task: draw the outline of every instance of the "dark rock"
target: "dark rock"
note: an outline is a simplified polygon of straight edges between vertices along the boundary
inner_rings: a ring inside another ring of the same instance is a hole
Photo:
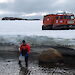
[[[8,61],[6,62],[10,62],[12,61]]]

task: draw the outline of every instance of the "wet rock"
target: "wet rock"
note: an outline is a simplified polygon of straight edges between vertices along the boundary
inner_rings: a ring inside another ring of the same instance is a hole
[[[8,61],[6,62],[10,62],[12,61]]]
[[[61,61],[63,57],[62,54],[55,49],[54,48],[50,48],[48,49],[43,51],[39,56],[39,62],[49,63],[52,62],[52,63],[55,62],[53,63]]]

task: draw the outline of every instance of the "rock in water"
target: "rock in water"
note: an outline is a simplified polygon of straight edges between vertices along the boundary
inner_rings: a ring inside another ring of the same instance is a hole
[[[45,50],[42,52],[41,53],[39,56],[39,62],[49,63],[52,62],[52,63],[55,62],[53,63],[58,62],[61,60],[62,60],[63,57],[62,56],[60,52],[57,52],[59,51],[53,48],[48,48],[50,49]]]

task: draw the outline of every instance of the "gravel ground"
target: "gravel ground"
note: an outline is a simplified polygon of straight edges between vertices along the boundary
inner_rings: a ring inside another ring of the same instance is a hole
[[[55,65],[51,66],[50,62],[49,64],[39,64],[38,59],[36,59],[38,55],[39,54],[34,52],[32,53],[31,53],[29,61],[29,64],[28,69],[24,67],[26,66],[23,64],[25,64],[23,60],[22,63],[22,65],[20,65],[22,66],[18,65],[18,52],[10,51],[0,51],[0,75],[75,75],[75,66],[74,68],[75,64],[74,63],[70,63],[72,62],[70,61],[75,62],[75,58],[71,57],[73,58],[69,57],[66,57],[64,61],[65,63],[60,64],[56,63],[59,65],[53,66]]]
[[[23,64],[22,65],[21,67],[19,66],[17,61],[11,60],[9,63],[9,59],[8,61],[1,61],[0,64],[0,75],[75,75],[75,69],[67,68],[66,66],[65,68],[61,67],[63,68],[57,67],[50,68],[46,67],[45,68],[40,66],[35,62],[33,63],[34,62],[31,63],[30,61],[28,69],[25,68]],[[23,61],[23,63],[24,63],[24,62]]]

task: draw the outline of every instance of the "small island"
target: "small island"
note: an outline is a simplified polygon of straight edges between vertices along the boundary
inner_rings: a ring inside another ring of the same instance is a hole
[[[26,19],[22,18],[10,17],[4,17],[0,20],[41,20],[39,19]]]

